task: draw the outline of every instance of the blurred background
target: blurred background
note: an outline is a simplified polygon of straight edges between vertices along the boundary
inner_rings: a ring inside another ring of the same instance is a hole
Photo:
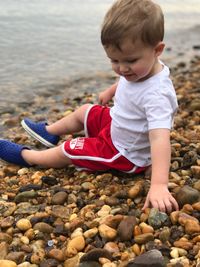
[[[111,71],[109,61],[106,57],[100,43],[100,29],[103,18],[106,11],[114,0],[44,0],[40,1],[36,0],[0,0],[0,107],[5,106],[12,102],[17,103],[21,101],[27,101],[35,95],[39,94],[49,88],[56,94],[56,88],[70,80],[74,80],[81,79],[86,77],[95,79],[95,75],[106,73]],[[170,65],[174,65],[178,62],[187,62],[191,59],[193,55],[199,52],[200,42],[200,0],[184,0],[180,1],[168,0],[155,0],[163,9],[165,16],[165,24],[166,32],[165,36],[166,50],[161,58]]]

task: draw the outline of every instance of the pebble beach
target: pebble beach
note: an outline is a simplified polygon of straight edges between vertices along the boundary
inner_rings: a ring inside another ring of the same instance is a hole
[[[135,175],[112,172],[95,173],[79,172],[72,166],[62,169],[21,168],[16,166],[0,162],[0,267],[121,267],[200,267],[200,122],[200,57],[196,56],[191,60],[190,64],[180,63],[171,70],[173,82],[178,96],[179,108],[171,135],[172,155],[168,187],[179,204],[180,210],[167,214],[150,207],[142,213],[142,209],[150,184],[150,177],[143,174]],[[90,79],[80,79],[68,84],[55,95],[51,92],[36,97],[27,102],[0,110],[1,122],[1,137],[39,149],[45,149],[42,145],[28,136],[21,127],[20,122],[25,116],[37,121],[44,120],[52,122],[70,113],[83,103],[97,103],[97,94],[90,92],[90,88],[97,88],[104,89],[115,81],[116,77],[109,74]],[[77,91],[85,92],[72,97],[64,92],[66,88]],[[63,140],[71,136],[64,136]]]

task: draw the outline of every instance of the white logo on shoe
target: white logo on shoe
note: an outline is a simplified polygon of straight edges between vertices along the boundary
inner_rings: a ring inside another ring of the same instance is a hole
[[[70,149],[83,149],[84,143],[84,138],[75,138],[77,139],[72,139],[70,142]]]

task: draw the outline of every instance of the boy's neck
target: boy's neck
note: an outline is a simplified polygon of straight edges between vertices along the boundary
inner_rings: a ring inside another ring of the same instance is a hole
[[[152,68],[152,69],[148,75],[139,81],[144,81],[157,74],[162,71],[163,67],[163,66],[158,59],[157,57],[155,60],[155,62]]]

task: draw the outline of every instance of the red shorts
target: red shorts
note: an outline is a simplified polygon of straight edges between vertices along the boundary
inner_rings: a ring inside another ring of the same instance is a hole
[[[110,109],[108,107],[104,107],[97,105],[91,105],[88,109],[85,118],[85,133],[86,137],[81,137],[70,140],[64,142],[62,146],[63,151],[66,156],[71,159],[72,163],[79,169],[98,171],[103,171],[113,169],[125,172],[132,173],[130,172],[138,173],[144,171],[147,167],[137,167],[131,162],[123,156],[121,154],[114,146],[111,139],[110,129],[111,125]]]

